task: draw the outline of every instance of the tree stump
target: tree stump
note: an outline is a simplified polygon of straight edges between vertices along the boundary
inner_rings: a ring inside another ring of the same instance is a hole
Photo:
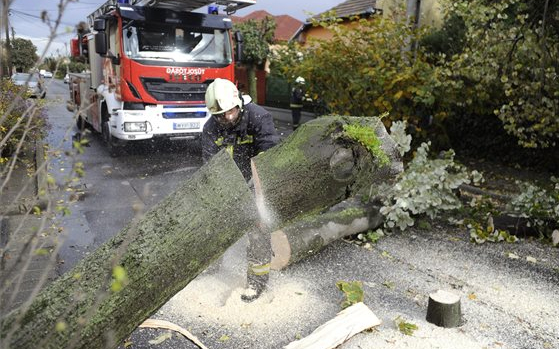
[[[460,302],[460,297],[452,293],[442,290],[437,290],[439,291],[430,294],[429,297],[426,319],[429,322],[441,327],[450,328],[460,326],[462,321],[461,307]]]

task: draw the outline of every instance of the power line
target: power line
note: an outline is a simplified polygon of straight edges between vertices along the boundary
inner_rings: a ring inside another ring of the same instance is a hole
[[[18,10],[10,9],[9,12],[12,13],[16,14],[16,15],[29,17],[34,19],[38,19],[42,20],[42,17],[26,13]],[[72,23],[72,24],[65,22],[61,21],[58,23],[63,24],[69,26],[75,26],[76,24],[77,23]],[[37,23],[35,22],[34,22],[35,24]]]
[[[52,10],[30,9],[28,9],[10,8],[12,9],[11,10],[21,11],[32,12],[42,13],[43,12],[53,13],[57,13],[61,10],[56,9]],[[85,6],[81,7],[72,7],[70,8],[68,7],[64,9],[64,12],[78,10],[89,10],[94,11],[92,10],[96,9],[91,6]]]

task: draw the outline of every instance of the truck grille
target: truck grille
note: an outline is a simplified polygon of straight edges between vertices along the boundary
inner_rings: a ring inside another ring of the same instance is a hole
[[[186,83],[166,82],[165,80],[157,78],[141,78],[141,81],[145,89],[152,97],[158,101],[204,101],[207,84],[201,83]]]

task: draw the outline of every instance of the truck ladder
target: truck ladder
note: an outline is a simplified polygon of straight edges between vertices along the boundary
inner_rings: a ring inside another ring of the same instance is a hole
[[[159,7],[184,11],[189,11],[213,4],[225,6],[226,13],[231,14],[238,10],[256,3],[256,0],[135,0],[137,1],[132,1],[134,5]]]
[[[165,8],[180,11],[189,11],[213,4],[225,6],[225,10],[227,14],[232,14],[238,10],[251,5],[256,4],[256,0],[130,0],[127,2],[131,5],[155,7]],[[109,12],[111,8],[115,8],[119,0],[108,0],[96,10],[88,16],[88,21],[91,27],[92,26],[93,20],[98,17]]]

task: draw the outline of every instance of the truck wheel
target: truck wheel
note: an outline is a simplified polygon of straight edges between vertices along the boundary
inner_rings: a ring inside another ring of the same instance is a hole
[[[108,121],[104,121],[102,125],[102,135],[107,148],[111,157],[115,157],[121,154],[120,153],[121,148],[118,144],[118,139],[115,138],[115,137],[110,134],[110,126]]]
[[[77,116],[76,125],[79,132],[83,132],[86,127],[87,126],[85,121],[81,116],[79,113]]]

